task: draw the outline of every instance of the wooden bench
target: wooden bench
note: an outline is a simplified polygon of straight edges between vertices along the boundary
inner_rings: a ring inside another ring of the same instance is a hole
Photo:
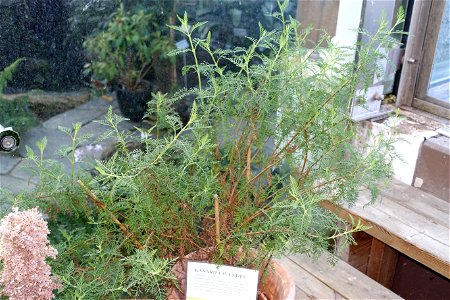
[[[370,255],[366,274],[388,287],[392,282],[397,261],[397,251],[417,261],[449,279],[450,275],[450,258],[449,235],[450,231],[449,208],[448,202],[426,193],[416,188],[394,180],[391,187],[381,190],[381,198],[374,205],[366,206],[370,199],[369,193],[362,193],[355,205],[351,207],[339,207],[329,202],[321,203],[324,207],[338,214],[349,222],[351,218],[350,215],[356,220],[360,219],[364,225],[372,226],[365,232],[374,238],[371,247],[371,252],[377,252],[376,255]]]
[[[312,261],[312,259],[303,255],[294,255],[280,259],[281,264],[287,269],[295,281],[296,291],[296,299],[402,299],[402,298],[343,261],[339,260],[335,265],[331,265],[326,259],[325,254],[316,261]]]

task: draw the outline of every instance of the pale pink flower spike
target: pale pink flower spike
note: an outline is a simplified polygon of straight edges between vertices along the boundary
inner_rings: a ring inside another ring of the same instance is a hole
[[[4,287],[0,294],[8,296],[10,300],[36,299],[43,300],[54,298],[53,289],[61,289],[61,285],[58,279],[51,275],[51,269],[45,260],[47,257],[56,258],[57,252],[49,243],[47,236],[50,232],[47,226],[47,222],[43,220],[42,216],[37,207],[32,209],[20,212],[15,206],[12,212],[2,219],[0,225],[0,258],[3,262],[3,272],[1,273],[0,284]]]

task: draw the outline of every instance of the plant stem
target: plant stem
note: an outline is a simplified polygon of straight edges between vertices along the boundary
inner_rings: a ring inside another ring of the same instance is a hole
[[[75,127],[74,130],[74,134],[72,138],[72,149],[70,164],[71,162],[71,180],[73,186],[74,176],[75,178],[74,173],[75,155],[76,139],[79,127]]]
[[[137,239],[135,234],[128,230],[126,226],[118,220],[102,201],[98,200],[98,199],[89,188],[85,186],[83,182],[80,180],[77,181],[80,185],[85,191],[89,199],[99,208],[110,214],[110,216],[113,222],[118,225],[121,230],[126,237],[131,237],[135,245],[139,250],[143,250],[144,248],[140,242]]]
[[[201,75],[200,72],[199,65],[196,52],[196,46],[194,46],[194,45],[191,34],[188,30],[186,35],[189,41],[190,47],[191,45],[191,52],[192,52],[195,64],[195,67],[198,79],[199,86],[199,90],[201,93],[202,89]]]
[[[342,85],[325,100],[319,107],[314,115],[306,122],[302,128],[295,133],[283,147],[280,151],[279,149],[283,140],[279,141],[272,155],[271,161],[256,175],[249,181],[252,182],[259,178],[262,175],[271,167],[279,161],[285,157],[283,155],[280,159],[280,154],[285,154],[289,147],[294,141],[300,133],[304,132],[309,126],[317,117],[320,113],[323,108],[334,98],[341,89],[345,87],[348,82],[349,81],[345,81]],[[278,153],[275,152],[278,151]]]
[[[185,131],[190,127],[193,122],[192,115],[188,122],[174,137],[170,142],[153,161],[151,164],[152,165],[159,161],[162,157],[172,146]]]
[[[252,156],[251,155],[252,137],[253,132],[251,130],[248,137],[247,158],[246,161],[246,175],[247,181],[250,181],[251,177],[251,160]]]
[[[215,216],[215,220],[216,238],[216,242],[218,246],[220,243],[220,226],[219,209],[219,201],[217,193],[216,195],[214,195]]]

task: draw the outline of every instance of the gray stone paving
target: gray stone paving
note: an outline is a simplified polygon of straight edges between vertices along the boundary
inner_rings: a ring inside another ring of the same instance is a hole
[[[21,158],[19,157],[6,154],[0,154],[0,175],[4,175],[8,174],[11,170],[13,170],[17,164],[21,161]]]
[[[47,145],[43,154],[44,159],[51,158],[55,157],[58,149],[65,145],[70,145],[71,141],[68,135],[56,129],[52,129],[46,128],[42,126],[38,126],[29,130],[21,136],[22,141],[20,146],[17,151],[21,157],[27,157],[26,146],[30,147],[34,152],[36,156],[40,153],[38,148],[35,142],[41,141],[45,137],[47,137]]]
[[[83,125],[103,115],[105,113],[101,110],[94,109],[88,110],[75,109],[65,112],[46,121],[42,124],[44,128],[53,129],[58,129],[58,126],[61,126],[71,128],[73,124],[78,122],[83,124]]]
[[[20,180],[24,181],[28,183],[31,183],[35,185],[37,183],[37,179],[32,177],[32,175],[28,168],[31,164],[28,162],[21,159],[19,163],[15,166],[14,171],[9,173],[8,175],[12,176],[17,179]]]
[[[35,151],[35,155],[40,154],[35,142],[41,140],[45,135],[48,140],[46,149],[44,153],[44,158],[48,159],[52,159],[62,163],[66,171],[70,171],[70,162],[65,158],[58,157],[57,151],[63,146],[67,146],[71,143],[68,135],[58,130],[58,126],[62,126],[71,128],[73,123],[79,122],[83,124],[79,134],[92,134],[93,136],[90,140],[77,149],[75,153],[77,158],[83,158],[83,160],[91,160],[91,165],[87,164],[75,163],[75,169],[91,167],[93,159],[98,159],[103,150],[114,140],[110,139],[105,141],[99,142],[98,137],[105,132],[108,128],[93,121],[101,119],[112,105],[114,113],[118,113],[118,106],[116,101],[110,102],[100,99],[95,99],[87,102],[71,110],[53,117],[37,127],[32,129],[21,135],[21,144],[19,149],[13,154],[0,154],[0,188],[8,190],[15,194],[25,191],[31,191],[35,186],[37,182],[37,178],[31,178],[31,174],[24,167],[29,163],[23,160],[26,155],[25,145],[30,147]],[[135,132],[135,126],[140,126],[140,124],[124,121],[118,129],[130,132]],[[9,207],[9,203],[7,203],[2,199],[0,199],[0,208]]]
[[[34,183],[30,181],[17,178],[11,175],[6,176],[2,175],[1,178],[1,188],[4,188],[10,191],[15,194],[25,191],[31,191],[34,189],[35,185]]]

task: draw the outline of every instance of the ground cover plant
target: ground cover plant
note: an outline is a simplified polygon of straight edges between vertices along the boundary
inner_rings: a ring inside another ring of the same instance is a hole
[[[17,68],[25,59],[17,59],[15,62],[5,68],[4,70],[0,71],[0,124],[5,127],[12,127],[19,132],[23,132],[39,123],[34,113],[29,110],[29,104],[28,97],[25,96],[19,97],[13,100],[4,99],[2,96],[4,90],[7,84],[12,78],[14,72]]]
[[[251,40],[249,48],[211,49],[209,35],[204,39],[193,38],[193,33],[203,24],[190,24],[187,15],[179,18],[180,25],[171,27],[185,36],[191,46],[174,54],[184,51],[193,56],[195,64],[185,68],[184,72],[194,72],[198,79],[198,87],[171,95],[155,94],[149,111],[161,119],[151,129],[140,129],[139,147],[129,147],[137,138],[120,132],[119,125],[124,119],[110,111],[100,123],[110,128],[103,138],[116,137],[118,151],[108,160],[96,162],[94,172],[65,174],[56,164],[42,159],[42,155],[28,151],[29,161],[37,167],[40,183],[35,193],[18,195],[16,203],[23,208],[39,206],[48,217],[51,242],[58,252],[57,258],[50,262],[54,274],[59,277],[64,287],[56,296],[61,299],[111,299],[128,297],[152,297],[164,300],[166,288],[174,279],[170,269],[174,262],[192,251],[208,248],[210,260],[219,263],[264,269],[271,257],[284,253],[305,253],[315,257],[327,250],[332,261],[339,247],[334,247],[338,238],[351,244],[353,232],[363,229],[361,223],[350,224],[320,206],[322,200],[344,205],[354,203],[360,190],[369,188],[374,200],[377,195],[377,184],[388,179],[391,174],[391,162],[395,155],[390,138],[386,136],[373,137],[370,142],[357,136],[357,124],[352,122],[348,112],[356,90],[370,86],[377,67],[377,59],[396,41],[389,37],[395,32],[382,20],[380,28],[368,43],[357,47],[359,61],[348,60],[348,49],[337,48],[325,34],[314,49],[304,47],[310,31],[298,32],[296,20],[284,19],[283,9],[286,3],[279,3],[281,13],[274,15],[283,29],[269,32],[260,26],[260,38]],[[189,120],[184,125],[177,114],[161,103],[173,103],[187,95],[195,96],[195,100]],[[209,55],[210,61],[199,61],[196,54],[200,49]],[[78,135],[72,134],[73,145],[78,145]],[[40,151],[45,151],[45,140],[40,143]],[[400,12],[398,22],[404,18]],[[224,67],[231,63],[233,68]]]

